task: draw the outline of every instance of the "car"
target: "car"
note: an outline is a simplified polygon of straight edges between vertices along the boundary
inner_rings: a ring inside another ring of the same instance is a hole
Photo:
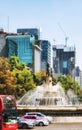
[[[29,112],[25,114],[28,115],[37,115],[39,117],[43,117],[47,119],[49,123],[52,123],[53,119],[53,117],[49,116],[47,116],[44,114],[40,112]]]
[[[43,117],[40,117],[36,115],[25,115],[21,117],[23,119],[29,121],[27,120],[31,121],[29,120],[34,121],[35,125],[41,126],[45,126],[49,125],[49,123],[47,119]]]
[[[30,129],[34,128],[35,125],[33,121],[27,120],[29,121],[22,119],[24,118],[19,117],[17,121],[18,121],[18,127],[19,129],[23,129],[30,128]]]

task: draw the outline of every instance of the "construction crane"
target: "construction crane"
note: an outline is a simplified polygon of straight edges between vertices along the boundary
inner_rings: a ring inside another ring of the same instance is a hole
[[[58,23],[59,28],[60,28],[63,33],[65,37],[65,46],[67,46],[67,42],[69,38],[68,36],[67,38],[67,36],[61,25]]]

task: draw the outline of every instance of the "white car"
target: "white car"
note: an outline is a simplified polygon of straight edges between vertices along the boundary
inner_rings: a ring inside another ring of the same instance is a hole
[[[23,119],[27,121],[32,121],[36,124],[34,125],[45,126],[49,125],[49,123],[47,119],[43,117],[40,117],[36,115],[25,115],[21,117]]]
[[[39,112],[29,112],[25,114],[28,115],[37,115],[39,117],[43,117],[47,119],[50,124],[53,120],[54,119],[50,116],[47,116]]]

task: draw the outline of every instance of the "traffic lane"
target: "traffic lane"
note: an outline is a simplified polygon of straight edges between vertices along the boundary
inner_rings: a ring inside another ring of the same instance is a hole
[[[57,124],[52,124],[48,126],[41,127],[37,127],[33,129],[36,130],[44,130],[42,129],[49,130],[82,130],[82,123],[76,124],[78,123],[74,124],[76,123],[55,123]]]
[[[34,126],[36,127],[32,129],[34,130],[44,130],[42,129],[49,130],[82,130],[82,122],[78,123],[57,123],[51,124],[47,126]],[[19,129],[22,130],[28,130],[26,129]]]

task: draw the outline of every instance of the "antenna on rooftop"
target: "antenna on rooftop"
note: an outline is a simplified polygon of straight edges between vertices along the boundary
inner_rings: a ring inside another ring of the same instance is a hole
[[[9,33],[9,15],[8,17],[8,22],[7,20],[8,24],[7,22],[8,26],[7,24],[8,31]]]
[[[67,46],[67,42],[69,37],[67,37],[67,36],[61,25],[58,23],[59,26],[65,37],[65,46]]]

